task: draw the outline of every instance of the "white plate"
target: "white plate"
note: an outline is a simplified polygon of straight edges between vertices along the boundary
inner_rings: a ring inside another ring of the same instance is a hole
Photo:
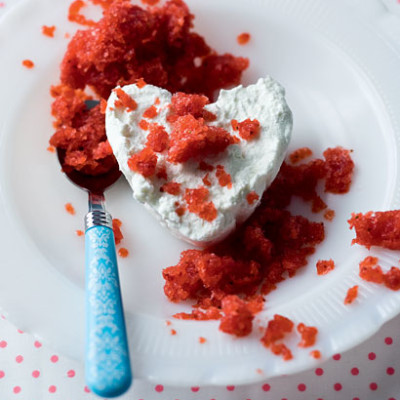
[[[372,22],[366,22],[350,13],[344,1],[294,0],[189,0],[189,4],[196,17],[196,27],[216,49],[250,57],[251,65],[244,78],[245,83],[253,82],[259,77],[269,73],[285,86],[295,122],[291,150],[301,146],[310,146],[318,157],[326,147],[341,145],[352,150],[357,167],[351,192],[343,196],[328,195],[325,200],[337,212],[334,221],[326,224],[327,237],[305,269],[294,278],[283,282],[277,291],[268,296],[266,311],[260,317],[264,322],[275,313],[284,314],[295,321],[317,326],[320,334],[316,348],[322,352],[323,359],[354,346],[369,337],[400,310],[400,294],[360,280],[357,275],[359,261],[367,254],[366,250],[350,245],[353,235],[346,222],[351,212],[400,208],[398,167],[400,98],[400,56],[381,36]],[[46,342],[65,354],[82,359],[84,342],[83,241],[73,233],[82,227],[82,220],[86,210],[86,195],[69,183],[61,173],[55,155],[46,151],[48,140],[52,133],[49,86],[58,82],[58,67],[67,45],[66,32],[72,33],[78,28],[66,20],[69,1],[31,0],[22,3],[4,19],[0,28],[0,80],[0,232],[1,254],[0,304],[20,327],[39,336]],[[276,375],[293,373],[317,365],[307,351],[294,348],[294,360],[285,363],[261,346],[256,332],[247,338],[239,340],[219,332],[217,322],[172,321],[178,335],[171,336],[165,322],[173,313],[190,309],[189,305],[169,303],[163,295],[162,268],[177,263],[180,251],[188,246],[173,237],[132,200],[129,186],[122,180],[106,194],[110,212],[123,221],[124,245],[131,251],[129,258],[119,260],[124,301],[127,317],[134,372],[136,376],[168,384],[235,384],[248,383]],[[338,267],[326,277],[316,276],[315,260],[333,258]],[[361,294],[354,305],[344,307],[343,302],[347,289],[357,283]],[[399,252],[377,251],[385,268],[398,263]],[[240,48],[235,37],[245,30],[252,34],[252,42]],[[57,26],[55,39],[41,35],[41,25]],[[72,202],[78,213],[72,217],[63,210],[66,202]],[[27,58],[36,62],[32,71],[22,67],[21,61]],[[205,344],[198,343],[199,335],[208,338]]]

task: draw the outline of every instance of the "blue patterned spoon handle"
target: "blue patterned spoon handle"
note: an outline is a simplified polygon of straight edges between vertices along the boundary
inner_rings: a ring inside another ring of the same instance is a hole
[[[132,378],[127,339],[120,289],[115,247],[111,216],[102,209],[87,213],[86,220],[85,247],[86,275],[86,353],[85,372],[87,385],[95,394],[106,398],[119,396],[129,388]]]

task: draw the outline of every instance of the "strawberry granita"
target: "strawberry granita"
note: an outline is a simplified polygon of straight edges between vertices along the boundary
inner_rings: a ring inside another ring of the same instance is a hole
[[[400,210],[392,210],[394,211],[376,212],[371,211],[364,214],[360,213],[353,213],[351,219],[348,221],[350,225],[350,229],[355,228],[356,236],[352,243],[356,243],[364,246],[369,249],[372,246],[378,246],[393,250],[400,250]]]
[[[191,299],[196,301],[195,307],[196,313],[180,313],[179,318],[197,319],[200,312],[206,313],[209,308],[218,309],[224,321],[235,321],[230,324],[225,323],[220,327],[223,331],[239,335],[248,332],[249,319],[246,309],[251,309],[252,299],[256,294],[266,295],[277,288],[277,285],[288,277],[293,277],[299,269],[307,265],[307,258],[315,252],[315,247],[325,239],[324,223],[320,222],[313,222],[300,215],[292,215],[286,208],[290,203],[292,197],[297,196],[313,204],[318,197],[317,190],[317,183],[326,178],[327,161],[316,159],[304,164],[293,166],[284,163],[277,177],[272,184],[265,192],[258,207],[250,218],[229,237],[214,246],[201,250],[189,250],[182,252],[179,264],[164,269],[163,274],[165,281],[164,292],[173,303]],[[188,193],[193,199],[188,198],[189,212],[208,200],[208,191],[206,187],[202,187]],[[225,297],[236,295],[237,312],[230,315],[230,309],[223,306]],[[323,270],[332,269],[333,261],[327,260]],[[284,347],[278,345],[275,350],[284,353],[289,357]],[[348,154],[346,150],[338,148],[337,153]],[[257,312],[262,309],[263,302],[260,302]]]
[[[292,164],[296,164],[311,156],[313,154],[311,149],[307,147],[303,147],[298,149],[297,149],[294,151],[289,155],[289,159]]]
[[[335,265],[333,260],[331,259],[329,260],[318,260],[316,266],[318,275],[325,275],[327,274],[335,268]]]
[[[347,305],[351,304],[354,302],[358,295],[358,285],[356,285],[348,289],[346,296],[344,300],[344,304]]]
[[[99,101],[106,100],[115,87],[137,82],[138,86],[147,83],[164,88],[173,93],[179,92],[199,94],[205,103],[212,99],[218,90],[239,84],[243,72],[249,65],[248,60],[228,54],[217,54],[193,28],[193,16],[184,2],[180,0],[170,0],[161,5],[142,8],[128,1],[92,0],[92,3],[101,5],[104,9],[102,18],[97,22],[86,19],[82,13],[85,2],[77,0],[70,5],[69,20],[88,26],[86,29],[77,31],[70,42],[61,65],[60,84],[53,87],[51,93],[54,98],[52,113],[55,119],[55,133],[50,141],[52,145],[66,152],[64,168],[76,169],[91,175],[102,174],[116,167],[117,163],[109,147],[100,144],[106,141],[104,116],[99,105],[88,110],[84,101],[91,98],[87,89],[91,90]],[[117,106],[126,106],[122,92]],[[202,119],[212,120],[213,116],[203,112]],[[194,59],[198,59],[201,63],[194,63]],[[133,104],[127,106],[132,108]]]
[[[297,331],[299,332],[301,336],[301,340],[299,344],[297,345],[300,347],[310,347],[314,345],[316,341],[318,331],[317,327],[307,326],[303,323],[299,323],[297,327]]]
[[[378,264],[379,259],[376,257],[369,256],[359,263],[359,276],[364,280],[375,283],[384,285],[388,288],[392,290],[396,291],[400,290],[400,268],[393,266],[387,272],[383,272],[382,268]]]

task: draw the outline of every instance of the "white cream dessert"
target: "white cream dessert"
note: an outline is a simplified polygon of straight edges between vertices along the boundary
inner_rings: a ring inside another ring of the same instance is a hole
[[[146,147],[149,130],[142,129],[141,120],[162,125],[169,136],[172,131],[172,125],[166,120],[169,114],[172,95],[168,91],[148,84],[142,87],[135,84],[125,86],[121,89],[136,101],[138,107],[134,110],[124,107],[116,107],[117,95],[114,90],[108,100],[106,111],[106,131],[108,139],[121,170],[132,188],[134,198],[145,205],[159,220],[177,236],[194,244],[203,246],[222,239],[251,215],[263,193],[275,177],[283,161],[291,135],[292,127],[292,114],[285,100],[285,92],[282,86],[269,76],[246,88],[241,85],[229,90],[221,90],[217,102],[204,106],[205,110],[215,115],[216,119],[206,125],[224,128],[235,140],[225,150],[213,155],[208,155],[200,160],[213,167],[213,171],[207,172],[199,168],[199,159],[193,158],[183,162],[170,162],[167,150],[155,153],[157,157],[157,168],[161,167],[166,171],[167,179],[155,175],[146,177],[128,167],[128,160]],[[212,202],[216,210],[216,216],[211,220],[207,220],[192,212],[185,202],[186,189],[206,188],[208,192],[207,202]],[[258,135],[247,141],[233,127],[232,120],[239,122],[250,120],[257,120],[259,124]],[[174,182],[180,184],[179,194],[170,194],[160,188],[168,182]],[[216,174],[216,170],[221,170],[230,175],[231,185],[222,186]],[[154,105],[158,113],[151,118],[144,118],[143,113]],[[177,213],[177,203],[185,209],[184,213]],[[208,184],[203,183],[205,176]]]

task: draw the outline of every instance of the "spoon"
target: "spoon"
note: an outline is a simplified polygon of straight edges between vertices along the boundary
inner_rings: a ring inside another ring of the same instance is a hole
[[[97,176],[91,176],[68,168],[64,169],[65,150],[57,149],[58,159],[67,177],[75,184],[89,193],[89,211],[85,217],[85,278],[86,324],[85,373],[87,386],[97,395],[108,398],[118,396],[126,392],[131,383],[132,379],[128,345],[122,304],[111,215],[105,209],[104,191],[122,176],[117,165],[108,172]],[[87,102],[87,108],[95,106],[94,102]]]

